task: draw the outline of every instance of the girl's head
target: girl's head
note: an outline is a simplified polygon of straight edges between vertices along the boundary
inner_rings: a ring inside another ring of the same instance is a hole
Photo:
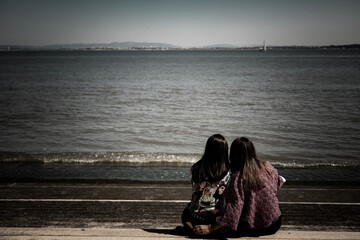
[[[192,181],[195,183],[199,183],[203,181],[207,181],[211,182],[220,180],[227,172],[230,166],[228,156],[228,146],[227,142],[223,136],[219,134],[214,134],[208,138],[203,156],[198,162],[193,165],[191,170],[192,174]]]
[[[259,190],[265,186],[259,175],[259,169],[266,170],[264,163],[257,158],[256,151],[252,141],[245,137],[241,137],[234,140],[231,145],[230,154],[230,160],[231,168],[232,172],[241,171],[242,177],[245,183],[245,190]]]
[[[255,148],[252,142],[252,141],[245,137],[241,137],[234,140],[231,145],[230,154],[230,160],[232,172],[234,172],[240,170],[242,171],[245,165],[251,165],[258,161]]]
[[[208,138],[205,148],[204,155],[202,157],[206,159],[207,163],[212,165],[217,163],[222,162],[228,163],[228,144],[224,137],[220,134],[214,134]]]

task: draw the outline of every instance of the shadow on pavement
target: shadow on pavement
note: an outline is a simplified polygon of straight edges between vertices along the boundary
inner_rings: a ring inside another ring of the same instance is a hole
[[[145,231],[152,233],[162,234],[167,235],[177,236],[181,236],[192,239],[220,239],[222,240],[227,239],[222,237],[220,238],[214,236],[208,235],[210,236],[198,236],[194,235],[194,233],[187,231],[184,227],[180,226],[179,226],[174,229],[142,229]]]

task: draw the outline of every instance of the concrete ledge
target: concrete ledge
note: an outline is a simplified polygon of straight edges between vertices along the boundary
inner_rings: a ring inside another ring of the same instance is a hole
[[[120,229],[98,228],[55,228],[48,227],[44,228],[0,228],[0,239],[15,240],[28,240],[32,239],[43,240],[52,240],[56,239],[67,240],[76,240],[80,239],[87,240],[103,240],[107,239],[109,240],[116,239],[120,240],[125,239],[136,240],[145,239],[165,239],[169,240],[174,239],[178,240],[181,239],[190,239],[186,236],[181,236],[175,229],[153,229],[149,230],[137,229]],[[317,231],[286,231],[282,230],[274,235],[257,237],[254,238],[250,237],[244,237],[240,239],[284,239],[313,240],[317,239],[322,240],[322,239],[333,240],[360,240],[360,232],[339,232]]]

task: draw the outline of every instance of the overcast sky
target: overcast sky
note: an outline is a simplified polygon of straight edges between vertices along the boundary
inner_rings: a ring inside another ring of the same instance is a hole
[[[319,45],[360,43],[360,0],[223,0],[86,0],[0,0],[0,44],[44,45],[53,44],[84,43],[108,43],[116,41],[159,42],[185,47],[225,43],[240,46],[249,46],[260,45],[265,39],[268,45]]]

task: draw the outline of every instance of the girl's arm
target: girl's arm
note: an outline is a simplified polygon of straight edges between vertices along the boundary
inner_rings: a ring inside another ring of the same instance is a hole
[[[236,231],[241,216],[244,203],[244,198],[243,181],[241,178],[241,174],[242,173],[238,172],[233,173],[233,174],[229,184],[224,192],[224,195],[219,204],[219,208],[220,212],[216,219],[214,226],[220,225]]]

